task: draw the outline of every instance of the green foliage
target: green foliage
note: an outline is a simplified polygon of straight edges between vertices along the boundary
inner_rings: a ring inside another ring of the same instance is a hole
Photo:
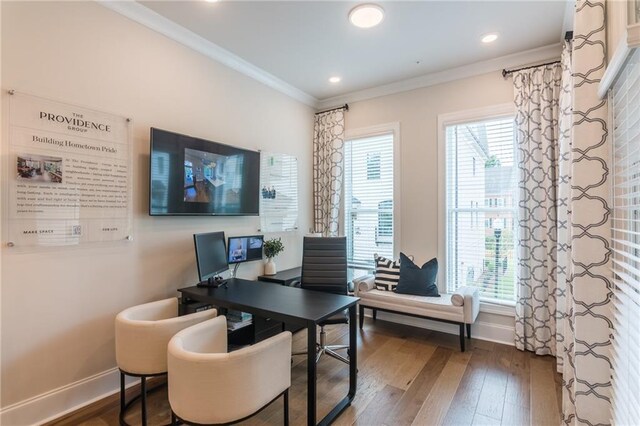
[[[501,163],[500,161],[497,157],[496,155],[491,155],[485,162],[485,168],[501,167]]]
[[[264,241],[264,253],[267,258],[274,258],[280,253],[284,251],[284,246],[280,238]]]
[[[495,250],[496,244],[496,240],[494,236],[486,236],[485,239],[485,250],[492,252],[496,251]]]

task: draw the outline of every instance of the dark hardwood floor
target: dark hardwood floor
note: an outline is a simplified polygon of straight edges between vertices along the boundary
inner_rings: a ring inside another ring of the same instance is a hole
[[[358,389],[355,400],[334,424],[343,426],[352,425],[510,425],[560,425],[560,377],[555,371],[555,359],[518,351],[514,347],[472,339],[465,354],[460,352],[457,336],[401,325],[367,319],[365,329],[359,332]],[[318,410],[320,419],[346,393],[348,384],[348,366],[324,356],[318,367]],[[90,426],[118,424],[118,400],[116,395],[49,424]],[[296,356],[293,363],[290,414],[291,425],[306,425],[306,369],[304,356]],[[150,395],[148,403],[149,425],[167,424],[169,420],[169,410],[166,387]],[[241,424],[258,426],[282,424],[282,403],[280,399],[253,418]],[[328,327],[329,340],[335,342],[347,342],[347,326]],[[305,331],[294,334],[293,350],[304,350],[306,339]],[[135,406],[126,419],[132,424],[139,424],[139,407]]]

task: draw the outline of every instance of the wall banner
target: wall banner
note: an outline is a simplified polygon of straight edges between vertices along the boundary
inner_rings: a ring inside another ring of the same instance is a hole
[[[132,218],[131,197],[132,178],[131,167],[130,119],[15,92],[10,92],[9,113],[9,146],[7,170],[8,178],[8,226],[7,245],[16,247],[69,245],[130,239]]]
[[[299,214],[298,199],[298,166],[296,157],[286,154],[261,152],[260,177],[261,184],[260,205],[260,232],[273,232],[292,231],[298,229],[298,218]]]

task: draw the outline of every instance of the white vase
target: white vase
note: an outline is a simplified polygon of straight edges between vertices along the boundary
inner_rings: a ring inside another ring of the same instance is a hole
[[[275,275],[276,273],[276,265],[272,258],[268,258],[268,259],[264,266],[264,274],[267,275]]]

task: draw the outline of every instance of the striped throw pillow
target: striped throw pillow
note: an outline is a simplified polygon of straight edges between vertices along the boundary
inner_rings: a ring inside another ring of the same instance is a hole
[[[381,256],[375,255],[375,283],[376,289],[384,291],[393,291],[399,282],[400,272],[400,265],[399,261],[394,261]]]

